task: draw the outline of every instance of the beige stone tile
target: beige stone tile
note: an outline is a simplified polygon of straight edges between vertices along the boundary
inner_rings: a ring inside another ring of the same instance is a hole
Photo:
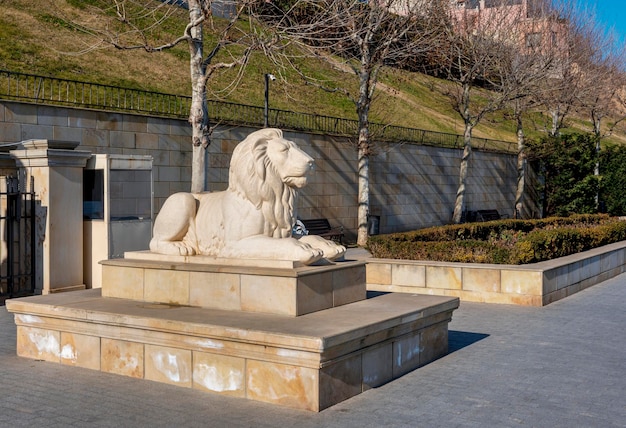
[[[61,332],[61,343],[60,362],[63,364],[96,370],[100,370],[100,364],[101,360],[100,353],[100,338],[98,337],[74,333]]]
[[[189,299],[189,304],[192,306],[230,310],[241,310],[240,276],[236,274],[217,273],[209,272],[190,272]]]
[[[245,381],[245,359],[230,356],[213,354],[201,352],[193,352],[193,388],[220,394],[242,398],[246,396]]]
[[[535,296],[531,295],[521,295],[505,293],[481,292],[461,291],[457,297],[460,297],[463,301],[480,302],[502,304],[511,304],[525,306],[542,306],[542,296],[540,295]]]
[[[361,265],[339,270],[332,271],[333,293],[333,305],[334,307],[359,301],[366,299],[366,284],[365,280],[366,276],[366,268],[362,265]]]
[[[256,312],[262,312],[287,315],[296,315],[296,278],[278,277],[271,277],[251,275],[241,275],[241,306],[242,310]]]
[[[539,307],[542,306],[542,296],[540,295],[533,296],[527,295],[515,296],[517,295],[511,295],[510,299],[508,300],[507,304],[511,304],[523,306],[535,306]],[[495,301],[494,303],[500,303]]]
[[[113,339],[101,338],[101,371],[128,376],[136,378],[144,378],[144,344]]]
[[[367,284],[367,291],[389,292],[396,293],[405,293],[428,294],[435,294],[430,290],[422,287],[400,286],[389,285]],[[444,290],[435,290],[440,292]]]
[[[392,265],[388,263],[369,262],[366,266],[366,280],[368,284],[392,284]]]
[[[192,354],[190,350],[159,346],[145,344],[145,378],[149,380],[185,387],[192,387]]]
[[[173,264],[187,264],[209,266],[220,268],[228,267],[240,269],[270,268],[273,269],[293,269],[303,264],[299,262],[284,260],[260,259],[215,258],[217,257],[200,255],[186,256],[164,255],[145,250],[139,251],[124,252],[124,262],[139,262],[143,261],[158,262],[158,268],[167,269]],[[170,193],[171,187],[168,187],[167,195]],[[182,187],[185,183],[179,183]],[[114,261],[108,263],[116,263]],[[225,173],[228,174],[228,169]],[[183,188],[178,191],[183,191]]]
[[[556,291],[545,295],[543,296],[542,303],[543,305],[547,305],[549,304],[567,297],[568,293],[566,288],[562,288],[562,289]]]
[[[556,291],[558,287],[557,278],[558,269],[549,269],[544,271],[543,278],[543,294],[548,294]]]
[[[610,270],[621,265],[621,256],[620,251],[611,251],[601,255],[600,266],[601,272],[605,272]]]
[[[600,274],[601,270],[601,256],[597,255],[596,256],[590,257],[583,260],[583,270],[582,274],[584,279],[592,278]]]
[[[500,292],[500,269],[475,269],[466,267],[462,269],[463,281],[463,290],[475,291]]]
[[[393,377],[396,378],[417,368],[420,364],[420,354],[422,350],[420,340],[420,333],[405,336],[393,343]]]
[[[185,256],[175,255],[168,255],[157,253],[152,252],[147,250],[141,251],[132,251],[124,253],[124,261],[128,261],[147,260],[155,262],[163,262],[163,268],[172,263],[185,263],[189,257]]]
[[[392,343],[387,343],[386,345],[367,349],[363,352],[362,359],[362,374],[363,390],[379,387],[393,379],[393,348]]]
[[[531,295],[541,296],[543,294],[542,283],[543,276],[542,272],[534,271],[508,270],[501,270],[501,291],[505,293]]]
[[[127,268],[125,267],[102,265],[102,297],[115,297],[143,301],[144,297],[144,269],[140,268]]]
[[[392,267],[392,284],[396,286],[426,287],[426,279],[425,277],[426,271],[425,266],[412,264],[394,264]]]
[[[577,261],[569,265],[568,286],[570,285],[579,283],[583,277],[583,265],[584,265],[582,261]]]
[[[557,290],[560,289],[565,288],[570,285],[569,264],[564,265],[560,266],[556,269],[555,273],[556,285]]]
[[[181,271],[154,269],[146,269],[144,276],[144,300],[147,302],[156,302],[170,304],[185,305],[189,305],[189,282],[190,276],[188,271]]]
[[[462,268],[458,267],[440,266],[426,266],[426,287],[429,288],[460,290],[462,289]]]
[[[246,367],[247,398],[259,401],[296,408],[319,411],[319,371],[314,369],[288,365],[252,360],[248,360]]]
[[[359,354],[322,368],[319,374],[319,411],[324,409],[361,393],[362,391],[362,362],[361,355]]]
[[[610,273],[606,272],[602,272],[596,277],[597,279],[597,283],[603,282],[613,277],[612,276]]]
[[[297,314],[301,315],[333,307],[333,276],[332,272],[323,272],[325,273],[303,276],[298,278],[297,305]]]
[[[583,286],[582,282],[577,283],[567,288],[567,296],[569,296],[577,293],[583,290],[584,289]]]
[[[421,350],[420,361],[420,366],[427,364],[447,354],[448,352],[448,322],[446,322],[434,325],[421,330],[420,345]]]
[[[51,362],[60,363],[60,332],[56,331],[22,326],[17,326],[17,355],[23,357]]]
[[[581,290],[583,290],[596,284],[597,282],[595,278],[595,277],[593,278],[589,278],[585,280],[581,281],[580,286],[581,284]]]
[[[619,266],[609,271],[609,277],[612,278],[624,272],[624,271],[623,267]]]

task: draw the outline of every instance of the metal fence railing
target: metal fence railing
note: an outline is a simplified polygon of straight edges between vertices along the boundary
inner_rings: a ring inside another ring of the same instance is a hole
[[[179,118],[188,118],[192,97],[119,87],[107,85],[0,70],[0,99],[35,103],[116,111]],[[269,125],[286,130],[298,131],[347,137],[357,137],[358,121],[348,119],[275,109],[269,109]],[[463,139],[461,135],[411,128],[370,123],[370,133],[378,141],[397,143],[421,144],[453,148],[463,148]],[[233,125],[264,126],[264,107],[254,106],[211,100],[207,104],[211,122]],[[516,143],[473,137],[472,148],[511,153],[516,152]]]
[[[3,99],[57,105],[101,109],[179,117],[187,117],[190,105],[190,97],[124,88],[107,85],[27,74],[0,70],[0,95]]]

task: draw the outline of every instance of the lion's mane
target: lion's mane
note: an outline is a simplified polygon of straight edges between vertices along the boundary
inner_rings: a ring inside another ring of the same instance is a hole
[[[286,238],[291,236],[295,216],[294,211],[296,195],[296,190],[290,187],[282,181],[275,167],[267,155],[268,140],[284,138],[281,130],[275,129],[266,129],[263,134],[256,133],[252,134],[236,146],[231,159],[229,175],[229,190],[249,201],[262,212],[265,222],[263,235],[278,238]]]

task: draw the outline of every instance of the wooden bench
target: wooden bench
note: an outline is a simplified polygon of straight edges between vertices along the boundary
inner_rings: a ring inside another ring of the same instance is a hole
[[[500,215],[498,211],[494,209],[492,210],[480,210],[476,211],[476,220],[479,221],[488,221],[499,220],[506,217]]]
[[[332,228],[327,218],[319,218],[317,219],[301,219],[300,221],[303,223],[309,234],[321,236],[327,239],[335,240],[342,244],[344,234],[343,227],[338,227]]]

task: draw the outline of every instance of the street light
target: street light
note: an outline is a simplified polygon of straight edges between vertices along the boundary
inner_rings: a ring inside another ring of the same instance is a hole
[[[264,106],[264,126],[266,129],[269,125],[269,82],[270,80],[275,81],[276,77],[272,74],[266,73],[265,76],[265,92],[264,101],[265,99]]]

